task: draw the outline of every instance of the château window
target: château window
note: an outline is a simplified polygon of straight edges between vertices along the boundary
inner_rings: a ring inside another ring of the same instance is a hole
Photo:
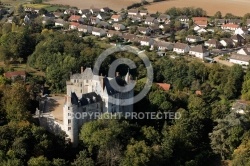
[[[88,83],[88,80],[86,80],[86,83]]]
[[[71,119],[68,119],[68,124],[71,124]]]
[[[72,130],[71,129],[71,127],[68,127],[68,131]]]

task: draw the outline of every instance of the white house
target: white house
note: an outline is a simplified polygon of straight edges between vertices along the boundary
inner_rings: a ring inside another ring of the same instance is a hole
[[[78,31],[86,33],[90,33],[91,35],[93,28],[94,27],[87,25],[79,25],[78,27]]]
[[[242,48],[236,52],[238,53],[236,54],[245,55],[250,55],[250,46],[248,45],[245,46],[247,47]]]
[[[106,36],[106,31],[103,29],[94,27],[92,31],[92,35],[101,37]]]
[[[144,23],[147,25],[153,25],[158,23],[157,19],[156,19],[153,17],[147,17]]]
[[[237,54],[233,54],[229,59],[229,61],[236,64],[245,65],[249,65],[250,57],[249,55],[243,55]]]
[[[139,10],[137,9],[131,9],[129,10],[128,11],[128,15],[130,16],[139,14]]]
[[[70,22],[69,29],[74,30],[78,29],[78,27],[80,24],[76,22]]]
[[[237,28],[234,33],[236,36],[237,34],[242,36],[243,35],[247,34],[249,32],[245,33],[247,32],[242,30],[244,29],[240,28]]]
[[[139,39],[140,41],[140,45],[143,46],[149,46],[153,45],[154,41],[152,38],[147,37],[143,37]]]
[[[186,41],[187,41],[191,43],[193,43],[201,41],[201,37],[199,36],[189,35],[186,37]]]
[[[140,10],[139,13],[141,16],[144,16],[148,15],[148,11],[146,10]]]
[[[209,51],[204,48],[203,45],[198,45],[194,47],[191,47],[189,53],[189,54],[195,56],[195,57],[203,59],[204,57],[209,56]]]
[[[55,26],[62,27],[64,26],[66,22],[62,19],[55,19]]]
[[[235,24],[227,23],[229,24],[225,24],[220,27],[224,30],[229,30],[234,31],[239,28],[239,25]]]
[[[218,48],[220,45],[219,41],[216,39],[210,39],[203,44],[206,46],[212,48]]]
[[[159,51],[168,51],[173,50],[173,48],[174,44],[169,42],[162,41],[158,41],[154,43],[155,44],[153,45],[157,47]]]
[[[178,54],[180,54],[183,53],[181,54],[188,53],[190,49],[189,45],[182,43],[175,43],[174,46],[173,51],[177,53]]]

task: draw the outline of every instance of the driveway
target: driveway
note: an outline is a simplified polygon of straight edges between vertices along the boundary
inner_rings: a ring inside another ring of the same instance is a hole
[[[219,58],[223,56],[220,55],[218,56],[214,58],[213,58],[216,62],[230,67],[234,65],[234,64],[226,60],[220,60]]]

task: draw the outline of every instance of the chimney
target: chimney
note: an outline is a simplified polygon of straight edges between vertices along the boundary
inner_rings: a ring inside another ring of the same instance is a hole
[[[116,72],[116,77],[120,76],[119,75],[119,72]]]
[[[81,75],[84,71],[84,67],[82,65],[81,70]]]

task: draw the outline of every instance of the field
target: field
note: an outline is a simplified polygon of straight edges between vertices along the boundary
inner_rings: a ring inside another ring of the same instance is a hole
[[[66,0],[49,0],[48,3],[54,4],[58,4],[69,5],[75,7],[77,7],[81,9],[93,7],[97,8],[108,7],[114,10],[119,10],[123,8],[125,8],[130,5],[134,3],[137,3],[142,1],[140,0],[70,0],[72,1]]]
[[[207,14],[211,16],[212,15],[214,15],[217,11],[221,11],[224,16],[227,13],[231,13],[238,16],[242,16],[247,13],[250,12],[249,10],[250,4],[250,0],[171,0],[169,1],[159,2],[151,4],[147,6],[145,6],[148,10],[150,13],[154,13],[157,11],[161,12],[165,12],[167,8],[175,7],[179,8],[186,7],[198,7],[202,8],[207,11]]]

